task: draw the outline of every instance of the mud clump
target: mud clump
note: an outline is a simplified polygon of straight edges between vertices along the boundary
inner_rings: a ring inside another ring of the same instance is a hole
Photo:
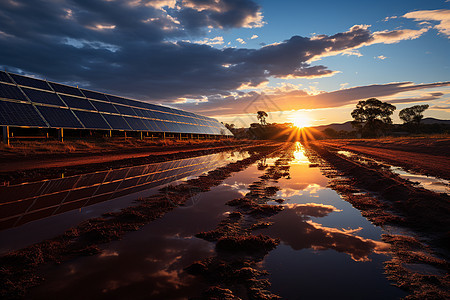
[[[279,239],[274,239],[267,236],[260,235],[256,236],[250,235],[252,236],[232,237],[225,237],[218,240],[216,246],[217,251],[238,252],[244,252],[250,254],[260,252],[268,252],[276,248],[279,243]]]
[[[208,288],[204,293],[203,291],[203,295],[202,299],[219,300],[238,300],[242,298],[240,298],[234,295],[232,291],[228,289],[221,288],[218,286]]]

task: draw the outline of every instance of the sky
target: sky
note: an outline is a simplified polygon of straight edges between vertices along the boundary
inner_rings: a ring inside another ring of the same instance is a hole
[[[200,113],[240,127],[256,122],[256,111],[263,110],[269,114],[268,122],[294,122],[302,119],[306,125],[319,125],[351,121],[351,112],[358,101],[374,97],[395,105],[394,122],[399,122],[398,113],[401,109],[420,104],[430,104],[424,116],[450,120],[450,0],[366,1],[172,0],[35,0],[31,1],[1,0],[0,5],[0,68],[4,70]]]

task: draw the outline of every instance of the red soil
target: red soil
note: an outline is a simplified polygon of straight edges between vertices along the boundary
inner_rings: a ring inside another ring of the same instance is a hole
[[[315,143],[325,146],[363,154],[382,160],[391,164],[403,167],[421,173],[446,179],[450,179],[450,137],[448,138],[409,138],[361,140],[334,140],[316,141]]]

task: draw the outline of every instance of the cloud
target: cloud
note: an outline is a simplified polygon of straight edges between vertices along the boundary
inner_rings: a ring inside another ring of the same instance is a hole
[[[258,38],[258,35],[254,34],[256,35],[251,35],[253,36],[249,39],[254,39]]]
[[[439,110],[450,111],[450,105],[448,106],[441,106],[437,105],[435,106],[431,106],[430,109],[437,110]]]
[[[440,92],[436,92],[434,93],[430,93],[422,96],[416,97],[401,98],[397,98],[392,100],[389,100],[389,103],[406,103],[423,102],[427,102],[437,100],[441,98],[441,96],[445,95],[445,93]]]
[[[211,46],[223,44],[222,37],[204,38],[203,33],[211,28],[258,27],[262,21],[261,8],[255,1],[215,0],[162,1],[118,0],[114,1],[88,0],[71,1],[57,0],[37,0],[32,3],[22,2],[19,6],[7,1],[0,2],[0,66],[7,70],[40,76],[55,81],[73,83],[83,87],[155,102],[183,102],[182,99],[202,99],[212,103],[189,107],[193,109],[216,109],[223,104],[218,101],[233,99],[247,104],[256,94],[245,94],[237,98],[231,95],[243,87],[255,88],[268,82],[269,78],[311,78],[332,76],[340,70],[330,70],[326,66],[312,63],[326,56],[355,53],[356,49],[376,43],[391,43],[420,36],[421,30],[404,30],[371,32],[368,25],[355,25],[347,31],[330,35],[319,35],[312,37],[294,36],[286,40],[256,49],[226,47],[219,49]],[[314,105],[298,91],[287,95],[302,101],[307,100],[305,105],[295,104],[295,106],[327,106],[332,104],[321,99]],[[277,95],[281,102],[286,103],[282,95]],[[337,105],[345,101],[338,100]]]
[[[399,82],[397,83],[378,84],[345,88],[329,92],[320,92],[313,94],[301,89],[291,89],[286,91],[266,90],[272,94],[264,94],[260,92],[251,91],[243,94],[208,97],[207,100],[201,103],[189,103],[177,105],[180,109],[195,110],[202,113],[213,115],[233,115],[245,113],[253,113],[254,107],[267,107],[267,99],[276,104],[276,110],[287,111],[301,109],[313,109],[335,107],[342,106],[355,103],[356,101],[374,97],[387,97],[394,96],[401,93],[412,91],[416,91],[434,88],[441,88],[450,86],[450,82],[441,82],[425,84],[415,84],[411,82]],[[444,94],[440,92],[436,92],[423,96],[417,97],[401,98],[388,101],[392,103],[405,103],[430,101],[438,99]],[[273,111],[274,107],[268,111]]]
[[[218,37],[210,38],[205,38],[202,40],[194,41],[193,43],[199,44],[214,45],[220,45],[224,44],[224,40],[222,36],[216,36]],[[189,41],[184,41],[187,42],[191,42]]]
[[[220,28],[237,28],[242,27],[247,28],[262,27],[264,23],[262,14],[260,10],[260,6],[253,0],[243,0],[239,1],[231,0],[184,0],[182,3],[182,9],[175,13],[188,27],[205,27],[210,26]]]
[[[413,19],[416,21],[435,21],[439,23],[433,27],[436,29],[442,34],[450,38],[450,10],[444,9],[438,10],[425,10],[410,12],[402,16],[405,18]]]
[[[386,59],[387,57],[383,55],[381,55],[374,57],[374,58],[382,60]]]
[[[411,40],[416,39],[424,33],[428,31],[428,28],[423,28],[419,30],[406,29],[389,31],[387,30],[375,32],[373,34],[373,39],[366,44],[375,44],[379,43],[390,44],[397,43],[404,40]]]
[[[235,40],[242,44],[246,44],[246,43],[242,38],[238,38]]]
[[[382,20],[386,22],[392,19],[395,19],[399,17],[397,16],[390,16],[392,17],[387,17],[384,19]]]

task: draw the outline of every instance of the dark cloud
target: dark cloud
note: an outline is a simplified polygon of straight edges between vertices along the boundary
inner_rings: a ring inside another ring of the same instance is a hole
[[[51,80],[73,84],[97,90],[158,102],[170,102],[181,97],[196,99],[208,95],[213,101],[206,106],[219,105],[220,101],[236,99],[232,95],[240,86],[257,86],[272,77],[316,77],[333,75],[333,71],[322,65],[311,65],[311,61],[380,41],[379,34],[370,32],[367,26],[355,25],[349,31],[329,36],[323,35],[312,37],[294,36],[280,43],[264,46],[259,49],[233,48],[220,49],[187,41],[210,27],[224,28],[261,26],[261,9],[254,0],[197,0],[179,1],[167,0],[153,1],[123,0],[111,1],[89,0],[37,0],[32,2],[0,1],[0,65],[8,70],[34,74]],[[193,110],[203,106],[188,107]],[[247,93],[243,98],[254,96]]]
[[[184,0],[182,3],[183,9],[174,11],[174,15],[183,23],[186,28],[195,29],[211,26],[219,28],[258,27],[262,25],[262,19],[259,5],[255,2],[251,0],[223,0],[219,1],[211,0]]]

